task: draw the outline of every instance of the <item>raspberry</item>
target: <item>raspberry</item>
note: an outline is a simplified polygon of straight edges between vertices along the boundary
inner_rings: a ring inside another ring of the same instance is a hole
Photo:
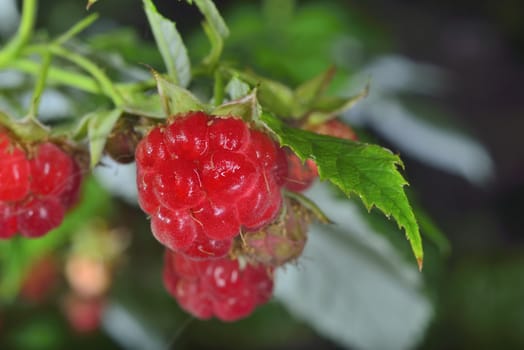
[[[282,199],[280,188],[283,183],[281,167],[282,152],[266,134],[249,128],[246,123],[233,117],[222,118],[208,115],[202,112],[191,112],[184,115],[173,116],[167,125],[153,128],[138,145],[136,150],[138,199],[142,209],[152,216],[151,227],[153,234],[158,241],[175,252],[199,259],[225,256],[227,247],[231,247],[232,239],[238,235],[242,228],[247,229],[259,228],[273,221],[280,210]]]
[[[83,177],[82,171],[80,167],[77,162],[73,161],[72,173],[66,182],[63,186],[58,196],[63,205],[67,208],[72,207],[78,200],[80,193],[81,186]]]
[[[193,218],[188,210],[182,210],[174,211],[164,207],[159,207],[157,213],[151,218],[151,225],[152,231],[156,239],[163,243],[169,248],[173,250],[180,250],[189,247],[195,240],[201,228]]]
[[[277,267],[294,260],[300,256],[306,243],[308,226],[311,220],[311,213],[296,201],[286,199],[284,214],[275,222],[262,228],[256,232],[251,232],[243,237],[242,241],[237,243],[235,247],[235,253],[244,257],[251,261],[269,266]]]
[[[39,237],[45,234],[49,231],[59,226],[63,219],[65,210],[63,206],[56,197],[45,197],[40,199],[35,199],[23,204],[19,207],[18,222],[18,229],[23,236],[34,238]]]
[[[23,199],[28,194],[29,190],[30,167],[23,151],[15,145],[9,142],[9,140],[5,134],[0,134],[0,201],[18,201]]]
[[[199,174],[193,166],[192,162],[181,159],[173,159],[163,165],[154,178],[153,191],[161,204],[166,207],[176,210],[177,209],[188,208],[193,207],[198,204],[204,199],[205,195],[202,188]]]
[[[191,160],[197,159],[204,155],[208,151],[209,139],[208,135],[209,131],[208,124],[209,120],[208,116],[203,113],[194,113],[182,118],[177,118],[165,129],[165,143],[170,153],[179,157]]]
[[[14,208],[0,201],[0,239],[11,238],[17,231],[17,220]]]
[[[38,146],[35,157],[30,160],[31,172],[31,190],[33,194],[42,195],[51,195],[55,196],[61,193],[73,174],[73,160],[54,144],[47,142]]]
[[[188,249],[184,250],[183,254],[190,257],[195,260],[202,260],[212,258],[218,258],[223,257],[228,254],[233,244],[233,239],[218,240],[210,239],[201,230],[196,238]]]
[[[234,201],[251,188],[255,182],[258,174],[254,165],[242,154],[218,150],[202,161],[202,179],[203,185],[209,197],[227,204]]]
[[[212,260],[198,261],[167,251],[165,259],[163,278],[167,290],[179,303],[181,307],[199,319],[208,319],[214,316],[224,321],[234,321],[248,316],[256,307],[268,301],[272,295],[273,285],[271,269],[263,266],[246,265],[244,269],[240,267],[238,260],[232,260],[225,258]]]
[[[77,200],[82,178],[80,166],[66,153],[56,145],[50,142],[44,142],[30,148],[29,157],[7,133],[0,133],[0,176],[2,180],[0,184],[0,238],[9,238],[17,232],[26,237],[40,237],[61,224],[65,213]]]
[[[309,127],[308,129],[318,134],[327,135],[338,138],[355,141],[359,138],[351,127],[341,121],[337,119],[333,119],[326,122],[319,124],[314,125]]]
[[[311,159],[307,159],[306,162],[302,162],[298,156],[294,154],[292,150],[288,148],[285,149],[288,165],[288,172],[286,180],[285,186],[288,190],[296,192],[301,192],[309,188],[318,175],[316,164]]]
[[[245,228],[249,231],[256,230],[268,224],[267,217],[276,217],[281,208],[282,200],[280,189],[273,181],[277,181],[270,178],[260,178],[258,184],[253,189],[249,196],[247,196],[237,203],[237,209],[240,219],[243,223]]]
[[[206,201],[202,206],[195,208],[194,213],[195,220],[197,220],[202,227],[206,235],[211,239],[220,240],[231,238],[237,235],[239,228],[239,223],[238,214],[236,208],[223,204],[223,205],[211,203],[210,201]]]

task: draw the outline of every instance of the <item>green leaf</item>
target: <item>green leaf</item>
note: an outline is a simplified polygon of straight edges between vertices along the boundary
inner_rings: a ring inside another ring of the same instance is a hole
[[[217,32],[224,38],[229,35],[229,30],[224,20],[217,9],[213,1],[209,0],[193,0],[187,2],[191,3],[194,2],[204,16],[206,20],[214,29]]]
[[[234,70],[229,70],[228,73],[230,73],[232,77],[237,76],[237,77],[251,86],[257,87],[258,93],[258,98],[260,103],[265,110],[272,112],[284,118],[291,117],[293,102],[294,104],[294,93],[289,87],[279,82],[261,77],[251,72],[242,72]]]
[[[451,252],[451,245],[448,239],[444,233],[433,220],[428,213],[419,206],[415,205],[414,208],[422,233],[425,237],[436,245],[442,255],[448,256]]]
[[[189,91],[177,85],[154,70],[151,71],[157,83],[157,87],[163,109],[167,116],[176,115],[176,114],[199,110],[205,110],[205,106]]]
[[[302,84],[296,88],[294,93],[295,99],[293,110],[293,115],[297,117],[301,116],[310,110],[313,104],[322,94],[326,89],[333,78],[335,73],[335,67],[330,67],[329,69],[317,76]]]
[[[225,88],[230,98],[234,100],[237,99],[241,98],[247,95],[251,89],[249,85],[248,84],[244,82],[236,76],[233,76],[228,83]]]
[[[36,120],[31,118],[19,119],[15,119],[8,115],[0,111],[0,126],[4,126],[10,130],[21,139],[31,142],[32,141],[40,141],[48,137],[49,133],[49,129],[45,126],[41,124]]]
[[[222,53],[224,44],[223,39],[219,32],[217,31],[215,27],[211,25],[207,22],[203,22],[204,31],[210,43],[211,47],[209,54],[203,59],[203,64],[211,67],[215,67],[219,60]]]
[[[157,94],[152,94],[141,92],[132,92],[128,91],[122,93],[125,102],[122,107],[124,112],[133,115],[138,116],[142,116],[147,118],[160,119],[164,119],[168,116],[162,107],[162,102],[160,96]]]
[[[317,134],[289,127],[276,118],[268,114],[262,114],[261,119],[271,131],[275,133],[281,145],[290,147],[302,160],[310,158],[316,162],[321,179],[326,179],[337,185],[348,197],[353,193],[359,196],[368,210],[375,206],[381,210],[387,217],[393,216],[397,222],[399,228],[404,229],[420,269],[422,267],[423,257],[423,249],[418,224],[403,188],[407,183],[398,170],[398,166],[403,167],[402,162],[399,157],[388,150],[376,145],[364,144]]]
[[[143,0],[145,11],[157,45],[165,64],[168,74],[175,83],[183,87],[187,86],[191,79],[191,66],[187,50],[179,33],[176,28],[176,24],[159,14],[155,6],[151,0]]]
[[[256,96],[257,92],[255,88],[250,94],[243,97],[242,98],[225,103],[217,107],[211,111],[211,114],[221,116],[234,116],[241,117],[244,121],[249,122],[253,121],[258,119],[260,115],[261,109]]]
[[[323,96],[319,98],[311,108],[312,111],[308,118],[308,122],[312,124],[319,124],[336,117],[345,111],[353,107],[358,102],[367,96],[369,92],[369,85],[368,83],[361,92],[356,95],[348,97],[343,97]]]
[[[116,123],[122,114],[122,110],[118,108],[110,111],[105,110],[94,112],[90,114],[87,127],[88,131],[90,154],[90,164],[93,169],[101,159],[107,139]]]
[[[90,119],[91,118],[93,114],[89,113],[80,118],[76,124],[73,128],[71,137],[75,140],[81,140],[85,138],[87,136],[88,132],[88,126]]]

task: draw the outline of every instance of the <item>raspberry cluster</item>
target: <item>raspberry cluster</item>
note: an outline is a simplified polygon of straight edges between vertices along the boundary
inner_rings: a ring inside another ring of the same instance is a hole
[[[249,264],[241,268],[238,260],[232,260],[225,258],[206,260],[196,260],[188,258],[186,256],[168,251],[165,256],[164,275],[164,283],[168,292],[176,298],[182,308],[200,319],[208,319],[214,316],[225,321],[234,321],[247,316],[252,313],[256,306],[265,303],[271,298],[273,287],[272,268],[261,265],[255,266]]]
[[[215,117],[202,112],[191,112],[171,117],[167,124],[155,127],[140,141],[136,149],[138,200],[142,209],[151,216],[151,230],[156,239],[167,248],[163,275],[164,283],[168,291],[186,311],[201,319],[216,317],[225,321],[233,321],[247,316],[259,305],[268,301],[272,295],[274,269],[297,258],[302,252],[306,239],[305,235],[310,215],[297,201],[283,200],[281,190],[300,191],[308,187],[317,175],[315,164],[311,161],[311,173],[304,174],[304,165],[291,150],[279,147],[267,134],[249,127],[247,123],[234,117]]]
[[[6,134],[0,131],[0,238],[9,238],[18,233],[26,237],[40,237],[61,224],[65,213],[74,203],[78,196],[82,177],[79,165],[66,153],[56,145],[50,142],[42,142],[27,152]]]
[[[285,180],[281,165],[284,160],[281,149],[265,134],[249,128],[242,120],[231,117],[223,118],[208,115],[202,112],[191,112],[185,115],[178,116],[166,126],[155,127],[138,145],[136,151],[138,195],[141,208],[151,216],[151,229],[157,240],[175,252],[194,258],[205,258],[226,256],[231,247],[233,240],[241,231],[253,231],[265,226],[276,218],[282,206],[281,187]]]

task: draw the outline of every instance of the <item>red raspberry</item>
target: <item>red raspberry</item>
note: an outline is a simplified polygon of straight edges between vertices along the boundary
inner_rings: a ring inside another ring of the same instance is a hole
[[[202,229],[200,225],[196,222],[187,209],[175,211],[164,207],[159,207],[156,214],[151,219],[151,227],[153,234],[157,240],[161,242],[169,248],[173,250],[182,250],[189,247],[195,240]]]
[[[27,195],[29,191],[29,186],[30,170],[29,163],[23,151],[11,142],[5,134],[0,134],[0,201],[18,201],[24,199]]]
[[[168,162],[165,162],[162,167],[158,167],[158,172],[154,178],[153,186],[153,190],[160,204],[164,206],[175,210],[180,209],[193,207],[203,201],[205,194],[202,188],[200,177],[192,162],[182,159],[173,159]]]
[[[80,195],[81,186],[83,177],[82,171],[80,167],[76,161],[73,161],[72,173],[62,188],[58,196],[63,205],[67,208],[71,207],[77,202]]]
[[[65,153],[54,144],[48,142],[39,144],[35,157],[30,160],[31,172],[31,190],[34,195],[51,195],[56,196],[62,193],[64,189],[71,180],[74,168],[74,163],[70,156]]]
[[[15,211],[15,209],[11,206],[0,201],[0,239],[5,239],[10,238],[17,233],[17,217]]]
[[[242,194],[251,189],[259,175],[254,165],[242,154],[219,150],[204,159],[201,166],[202,170],[202,178],[203,186],[211,199],[225,203],[230,203],[238,199]]]
[[[208,319],[214,316],[224,321],[233,321],[246,317],[251,314],[255,307],[268,301],[272,295],[273,283],[271,269],[263,266],[247,265],[242,269],[238,261],[226,258],[211,260],[197,261],[166,251],[163,279],[167,290],[179,303],[181,307],[199,319]]]
[[[33,199],[30,201],[19,206],[18,223],[18,229],[21,234],[26,237],[34,238],[42,236],[54,228],[58,227],[61,223],[63,219],[65,211],[64,207],[56,197],[45,197],[38,199]]]
[[[65,212],[77,199],[79,192],[82,176],[80,167],[72,158],[55,144],[47,142],[36,145],[31,151],[31,157],[27,156],[7,134],[3,133],[0,136],[0,188],[0,238],[9,238],[17,232],[27,237],[40,237],[61,224]]]
[[[176,118],[165,130],[165,134],[164,141],[170,154],[173,155],[190,160],[195,160],[200,158],[207,152],[209,144],[209,130],[208,123],[211,121],[205,113],[189,113],[186,117]]]
[[[231,117],[225,118],[211,116],[201,112],[192,112],[176,116],[168,125],[154,128],[139,144],[136,152],[139,204],[144,211],[152,216],[151,226],[154,236],[163,244],[174,251],[197,258],[225,256],[224,248],[231,246],[231,240],[239,234],[242,227],[246,229],[258,228],[269,223],[275,219],[281,206],[282,199],[280,191],[282,180],[281,162],[279,156],[281,151],[267,135],[249,128],[242,120]]]
[[[302,162],[294,152],[291,149],[287,148],[285,149],[288,165],[288,172],[286,180],[285,186],[288,190],[296,192],[301,192],[305,190],[310,187],[313,182],[318,176],[318,171],[315,163],[311,159],[307,159],[306,162]]]
[[[271,178],[263,178],[261,177],[258,184],[254,187],[250,193],[237,203],[237,208],[240,220],[242,221],[245,228],[249,231],[254,231],[268,224],[267,217],[276,217],[282,206],[282,199],[280,189],[281,188],[274,183],[277,181]]]
[[[183,254],[190,257],[195,260],[203,260],[211,258],[218,258],[226,256],[230,250],[233,244],[233,239],[217,240],[211,239],[202,232],[204,231],[200,231],[196,238],[188,249],[184,250]]]
[[[327,135],[338,138],[355,141],[359,138],[351,127],[341,121],[337,119],[333,119],[328,121],[321,124],[317,124],[309,127],[308,129],[318,134]]]

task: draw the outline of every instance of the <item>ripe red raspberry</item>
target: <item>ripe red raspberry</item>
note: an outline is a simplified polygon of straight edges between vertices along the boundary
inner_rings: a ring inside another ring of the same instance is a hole
[[[249,230],[260,228],[275,219],[281,207],[282,199],[280,187],[284,181],[281,169],[282,160],[281,151],[266,134],[249,128],[242,120],[231,117],[225,118],[207,115],[203,112],[191,112],[184,115],[175,116],[167,125],[156,127],[139,143],[136,150],[138,199],[142,209],[151,216],[151,229],[156,239],[172,250],[195,258],[220,257],[226,254],[225,248],[231,246],[233,238],[239,234],[242,228]]]
[[[309,130],[318,134],[327,135],[338,138],[349,140],[356,141],[358,138],[356,134],[352,128],[338,119],[332,119],[328,121],[320,124],[316,124],[308,127]]]
[[[60,225],[67,210],[76,200],[78,196],[82,177],[80,166],[69,155],[56,145],[50,142],[45,142],[30,147],[28,154],[5,132],[0,134],[0,176],[2,180],[0,184],[0,238],[9,238],[17,232],[26,237],[39,237]]]
[[[15,212],[15,208],[4,203],[0,201],[0,239],[6,239],[11,237],[16,234],[17,230],[17,217]]]
[[[254,311],[255,307],[268,301],[272,294],[273,286],[272,269],[261,265],[255,266],[248,264],[241,269],[238,261],[226,258],[201,261],[196,261],[175,253],[166,251],[163,279],[167,290],[179,303],[181,307],[196,317],[202,319],[208,319],[214,316],[224,321],[233,321],[246,317]]]
[[[285,149],[288,165],[288,172],[286,180],[285,187],[289,190],[295,192],[301,192],[309,188],[313,182],[318,176],[318,171],[316,165],[313,160],[307,159],[304,163],[291,149],[287,148]]]
[[[0,201],[8,202],[22,200],[28,194],[29,190],[30,166],[23,151],[15,144],[10,142],[6,134],[0,134]]]

